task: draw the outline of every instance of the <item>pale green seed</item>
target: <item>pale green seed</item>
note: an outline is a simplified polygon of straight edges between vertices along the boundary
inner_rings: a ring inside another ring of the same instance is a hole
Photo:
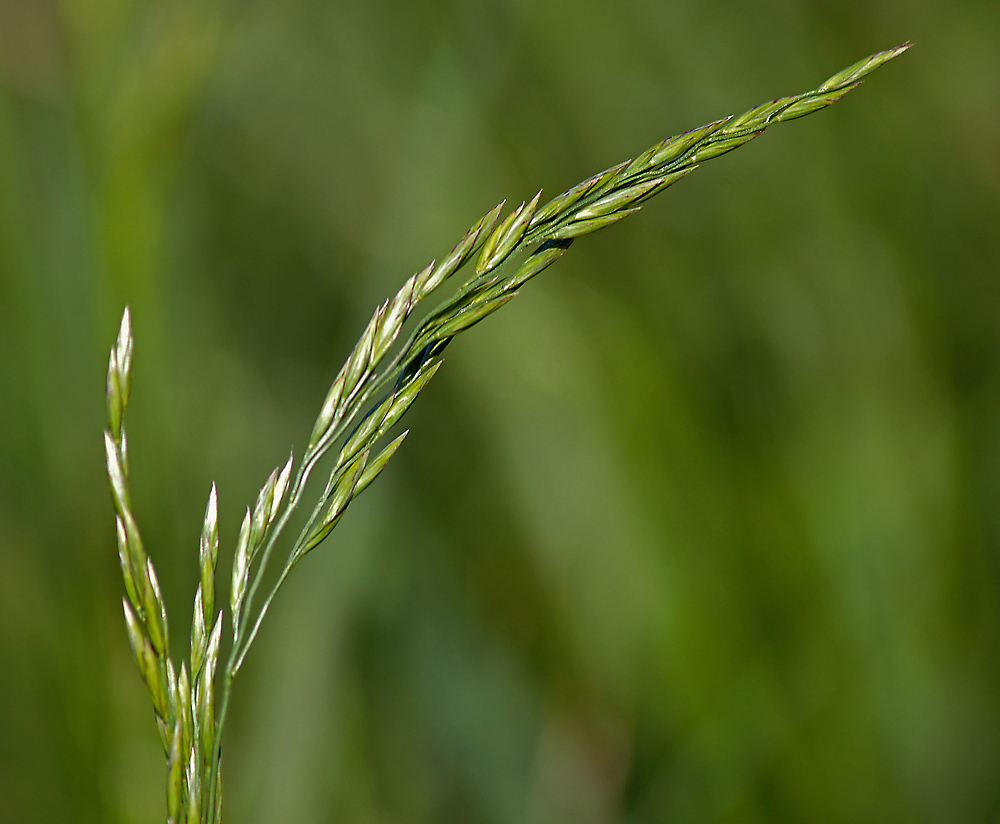
[[[694,146],[699,144],[731,120],[731,116],[713,122],[692,131],[670,138],[662,144],[651,160],[656,167],[669,165],[683,156]]]
[[[721,155],[733,150],[745,144],[762,133],[763,129],[746,134],[712,141],[697,149],[690,157],[690,163],[699,163]]]
[[[575,213],[572,218],[575,221],[602,217],[617,212],[655,189],[664,182],[664,178],[658,177],[620,190],[606,196]]]
[[[166,608],[163,601],[154,567],[151,560],[147,556],[146,563],[146,570],[149,586],[144,588],[141,594],[146,620],[146,627],[153,646],[159,656],[166,656],[169,646],[169,641]]]
[[[502,201],[476,223],[420,287],[420,296],[424,296],[434,289],[465,264],[487,239],[494,228],[506,201]]]
[[[385,418],[395,399],[395,395],[390,395],[381,402],[361,423],[357,429],[344,446],[337,460],[337,466],[343,466],[353,459],[364,447],[368,442],[372,435],[377,432]]]
[[[131,509],[130,495],[121,463],[117,445],[114,440],[110,431],[105,431],[106,468],[116,509],[120,515]]]
[[[531,201],[518,207],[495,231],[488,241],[484,244],[480,259],[476,267],[476,274],[481,275],[495,268],[507,258],[518,244],[523,236],[536,210],[541,194],[540,190]]]
[[[251,514],[248,508],[241,526],[234,558],[230,601],[234,638],[238,635],[241,608],[246,589],[249,567]]]
[[[195,606],[193,612],[190,648],[191,671],[196,675],[200,672],[208,641],[207,636],[203,598],[202,585],[199,584],[195,598]]]
[[[611,215],[587,220],[573,222],[561,227],[550,235],[554,239],[569,239],[588,234],[613,224],[642,208],[637,207],[632,209],[623,210]]]
[[[382,471],[388,462],[396,452],[408,433],[407,430],[390,442],[374,460],[365,469],[361,475],[355,488],[354,495],[357,496],[369,486]]]
[[[167,805],[168,821],[179,824],[182,812],[183,786],[183,761],[181,745],[182,741],[182,723],[178,720],[174,726],[174,730],[168,758],[167,795]]]
[[[782,121],[789,121],[812,113],[838,101],[864,81],[858,81],[852,85],[826,94],[806,98],[791,105],[778,115],[775,119]]]
[[[120,517],[116,517],[116,533],[119,557],[124,583],[129,602],[134,606],[138,605],[139,601],[128,551],[128,544],[124,526]]]
[[[425,386],[437,371],[442,362],[439,358],[428,362],[422,366],[416,376],[395,394],[393,401],[377,430],[376,438],[380,437],[388,431],[397,423]]]
[[[822,93],[832,89],[854,84],[858,80],[872,71],[879,66],[907,50],[912,44],[908,42],[900,46],[877,53],[835,74],[817,88],[816,92]]]

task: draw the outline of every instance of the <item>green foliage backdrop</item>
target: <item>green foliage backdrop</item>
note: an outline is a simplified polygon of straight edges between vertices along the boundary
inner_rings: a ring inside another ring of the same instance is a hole
[[[834,108],[776,130],[665,192],[634,218],[580,242],[511,304],[448,349],[444,368],[410,413],[411,434],[387,471],[289,580],[240,676],[225,744],[227,819],[236,822],[575,824],[690,822],[1000,822],[1000,205],[1000,5],[978,2],[654,2],[650,0],[421,0],[3,0],[0,4],[0,822],[151,822],[164,820],[163,764],[148,702],[128,649],[102,449],[106,356],[124,302],[131,303],[136,339],[130,442],[134,504],[181,643],[197,578],[197,542],[210,482],[219,485],[223,581],[243,510],[293,441],[300,454],[328,385],[376,305],[498,201],[555,193],[664,137],[813,85],[848,63],[911,38],[917,45]]]

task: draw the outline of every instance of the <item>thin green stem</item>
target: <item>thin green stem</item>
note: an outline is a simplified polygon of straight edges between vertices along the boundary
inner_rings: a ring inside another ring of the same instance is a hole
[[[236,673],[234,667],[242,640],[241,635],[252,604],[275,544],[291,515],[296,508],[303,492],[307,476],[302,465],[297,476],[284,511],[281,517],[270,533],[245,601],[240,612],[239,621],[231,650],[223,675],[223,687],[219,714],[217,719],[208,789],[208,801],[204,814],[207,824],[217,824],[214,820],[216,790],[221,752],[221,738],[227,715],[233,681]]]
[[[223,675],[223,692],[221,700],[219,713],[217,719],[212,761],[209,777],[208,794],[208,802],[203,808],[202,816],[206,824],[221,824],[215,818],[216,800],[216,785],[218,778],[219,765],[221,756],[221,734],[227,716],[231,693],[232,678],[227,664],[227,668]]]
[[[262,622],[275,595],[294,565],[294,561],[289,560],[286,564],[278,579],[269,592],[262,605],[257,617],[244,645],[243,650],[236,661],[231,677],[235,677],[242,665],[244,659],[257,634]]]

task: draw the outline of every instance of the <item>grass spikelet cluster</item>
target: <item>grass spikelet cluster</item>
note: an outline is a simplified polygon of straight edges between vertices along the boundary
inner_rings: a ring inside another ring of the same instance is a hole
[[[237,539],[229,597],[232,645],[225,665],[218,671],[224,611],[215,612],[215,574],[218,558],[218,500],[214,485],[209,495],[199,547],[200,578],[194,600],[189,660],[177,667],[170,656],[167,614],[152,561],[146,554],[131,508],[125,414],[129,396],[133,344],[129,312],[126,308],[107,372],[108,429],[105,434],[107,469],[116,516],[119,556],[126,596],[123,601],[128,637],[139,671],[149,693],[167,765],[167,811],[170,824],[217,824],[221,819],[221,738],[233,684],[273,599],[293,567],[331,534],[353,499],[378,478],[408,433],[384,441],[441,366],[441,354],[451,340],[515,298],[521,286],[563,256],[576,238],[604,228],[638,211],[646,201],[692,172],[702,162],[727,153],[760,135],[769,125],[807,115],[842,99],[871,71],[909,48],[905,45],[875,54],[840,72],[810,92],[778,99],[660,142],[640,155],[592,176],[539,207],[541,191],[502,218],[503,202],[478,220],[440,263],[432,262],[409,278],[395,295],[377,308],[327,393],[296,471],[293,455],[267,477],[252,509],[247,508]],[[339,450],[308,518],[286,551],[281,574],[258,604],[259,592],[274,551],[320,460],[338,443]],[[454,294],[424,316],[404,342],[398,343],[401,331],[422,301],[476,257],[472,273]],[[503,266],[529,247],[535,247],[515,267]]]
[[[170,656],[167,613],[152,560],[146,554],[131,508],[127,444],[124,417],[129,397],[133,345],[130,316],[126,308],[115,345],[111,351],[107,375],[107,392],[109,427],[105,434],[106,464],[115,509],[119,556],[126,593],[123,604],[129,641],[142,678],[151,696],[156,724],[167,761],[167,807],[169,824],[193,824],[221,818],[221,792],[215,792],[216,807],[209,811],[202,807],[210,781],[220,783],[219,770],[212,770],[217,730],[215,710],[215,675],[219,654],[223,617],[221,609],[214,618],[215,572],[218,555],[217,497],[214,485],[210,493],[200,543],[200,580],[195,597],[189,662],[182,662],[178,668]]]

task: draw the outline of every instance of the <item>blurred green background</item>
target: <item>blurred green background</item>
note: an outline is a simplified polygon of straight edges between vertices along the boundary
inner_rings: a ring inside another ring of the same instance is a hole
[[[0,822],[153,822],[165,819],[162,759],[148,701],[127,646],[102,449],[104,367],[123,304],[131,304],[136,340],[129,437],[136,511],[167,596],[177,655],[185,651],[201,518],[211,481],[219,483],[224,582],[240,517],[270,470],[303,445],[328,385],[374,307],[499,200],[555,193],[667,136],[815,84],[863,56],[911,39],[917,44],[836,107],[784,126],[702,169],[620,225],[582,240],[510,305],[449,348],[445,367],[407,417],[412,433],[389,469],[283,590],[237,684],[224,749],[229,822],[572,824],[704,822],[1000,822],[1000,3],[966,2],[456,0],[0,0]]]

